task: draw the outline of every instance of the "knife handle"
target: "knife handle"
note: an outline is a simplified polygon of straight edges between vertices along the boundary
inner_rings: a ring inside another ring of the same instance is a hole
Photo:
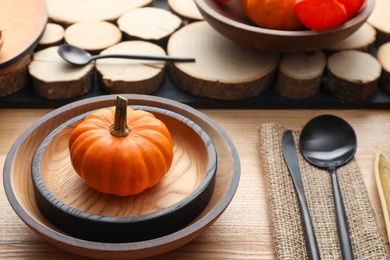
[[[296,189],[297,193],[298,202],[301,213],[304,235],[305,235],[306,245],[307,250],[309,259],[312,260],[320,260],[321,258],[319,252],[318,246],[316,241],[316,237],[314,231],[308,207],[303,191],[299,191],[297,190]]]

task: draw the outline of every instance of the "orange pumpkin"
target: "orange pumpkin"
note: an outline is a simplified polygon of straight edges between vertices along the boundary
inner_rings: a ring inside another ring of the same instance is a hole
[[[294,4],[297,0],[241,0],[242,7],[245,13],[250,20],[257,25],[264,28],[280,30],[295,30],[299,29],[303,27],[303,25],[298,18],[295,12],[294,8]]]
[[[90,186],[103,193],[111,194],[122,196],[137,194],[157,184],[169,170],[173,159],[173,143],[169,132],[164,123],[147,111],[130,109],[127,105],[127,99],[118,97],[116,106],[109,109],[100,109],[88,115],[72,132],[69,141],[69,146],[71,161],[74,169],[83,180]]]

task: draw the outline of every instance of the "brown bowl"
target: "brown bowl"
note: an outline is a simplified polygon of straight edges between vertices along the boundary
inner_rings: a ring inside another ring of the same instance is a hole
[[[90,111],[115,105],[116,95],[104,95],[72,103],[51,112],[32,124],[13,144],[7,156],[4,166],[4,187],[8,200],[19,217],[33,230],[43,238],[54,245],[67,251],[90,258],[103,259],[113,258],[118,259],[136,259],[149,257],[167,252],[186,244],[198,236],[219,217],[230,203],[238,187],[240,175],[240,164],[237,152],[232,142],[226,133],[212,120],[202,113],[190,107],[171,100],[157,97],[141,95],[122,95],[129,99],[129,105],[141,105],[157,107],[169,110],[182,115],[199,125],[210,137],[215,147],[217,154],[217,166],[215,185],[210,201],[204,210],[193,221],[183,228],[170,234],[153,239],[143,241],[123,243],[113,243],[95,242],[76,238],[60,230],[43,215],[39,209],[34,192],[34,187],[31,176],[31,169],[32,159],[37,148],[48,135],[61,124],[77,116]]]
[[[133,106],[133,109],[148,111],[163,122],[170,132],[173,142],[174,157],[171,168],[162,180],[156,185],[137,195],[129,196],[118,196],[101,193],[87,185],[74,170],[71,163],[68,146],[70,135],[77,125],[90,113],[86,113],[71,119],[62,124],[45,138],[34,154],[32,168],[32,176],[38,206],[43,213],[52,223],[63,231],[75,237],[91,241],[119,243],[141,241],[157,238],[178,231],[197,217],[207,205],[213,192],[217,163],[216,153],[213,143],[205,131],[192,121],[181,115],[165,109],[147,106]]]
[[[346,38],[358,29],[367,19],[373,10],[375,4],[375,0],[366,0],[364,5],[352,19],[336,27],[330,29],[318,31],[312,30],[307,30],[287,31],[262,28],[253,24],[246,16],[242,8],[240,0],[232,0],[226,3],[219,3],[214,0],[194,0],[204,18],[212,27],[225,36],[236,42],[245,46],[256,48],[263,51],[282,52],[303,52],[320,50]]]

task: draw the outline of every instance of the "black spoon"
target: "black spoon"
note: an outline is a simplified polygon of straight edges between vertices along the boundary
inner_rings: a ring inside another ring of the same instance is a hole
[[[77,47],[65,44],[59,46],[58,50],[58,54],[65,60],[70,63],[74,65],[82,66],[87,64],[96,59],[107,58],[124,58],[128,59],[151,60],[170,61],[175,62],[193,62],[196,60],[193,58],[179,57],[165,56],[143,55],[118,54],[96,55],[91,55],[86,51]]]
[[[356,151],[357,144],[356,135],[352,127],[345,121],[338,117],[330,115],[321,115],[309,121],[302,130],[300,137],[300,149],[305,159],[314,165],[328,170],[331,176],[336,214],[336,218],[340,243],[343,259],[353,259],[353,254],[345,212],[336,172],[336,168],[346,163],[352,159]]]

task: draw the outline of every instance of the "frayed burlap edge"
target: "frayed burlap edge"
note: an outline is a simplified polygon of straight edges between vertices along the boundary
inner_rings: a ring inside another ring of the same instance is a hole
[[[271,123],[265,123],[260,126],[259,131],[261,156],[268,187],[270,214],[273,234],[275,243],[275,251],[278,259],[295,259],[299,260],[307,259],[305,244],[299,209],[292,181],[283,157],[281,145],[282,135],[286,129],[282,126]],[[370,203],[367,190],[356,161],[354,159],[346,165],[337,169],[337,174],[343,198],[355,259],[390,259],[383,239],[379,232],[374,212]],[[338,240],[334,206],[330,176],[328,172],[317,168],[306,162],[298,151],[298,157],[301,170],[303,183],[320,253],[322,259],[342,259]],[[295,140],[297,145],[299,133],[294,131]]]

